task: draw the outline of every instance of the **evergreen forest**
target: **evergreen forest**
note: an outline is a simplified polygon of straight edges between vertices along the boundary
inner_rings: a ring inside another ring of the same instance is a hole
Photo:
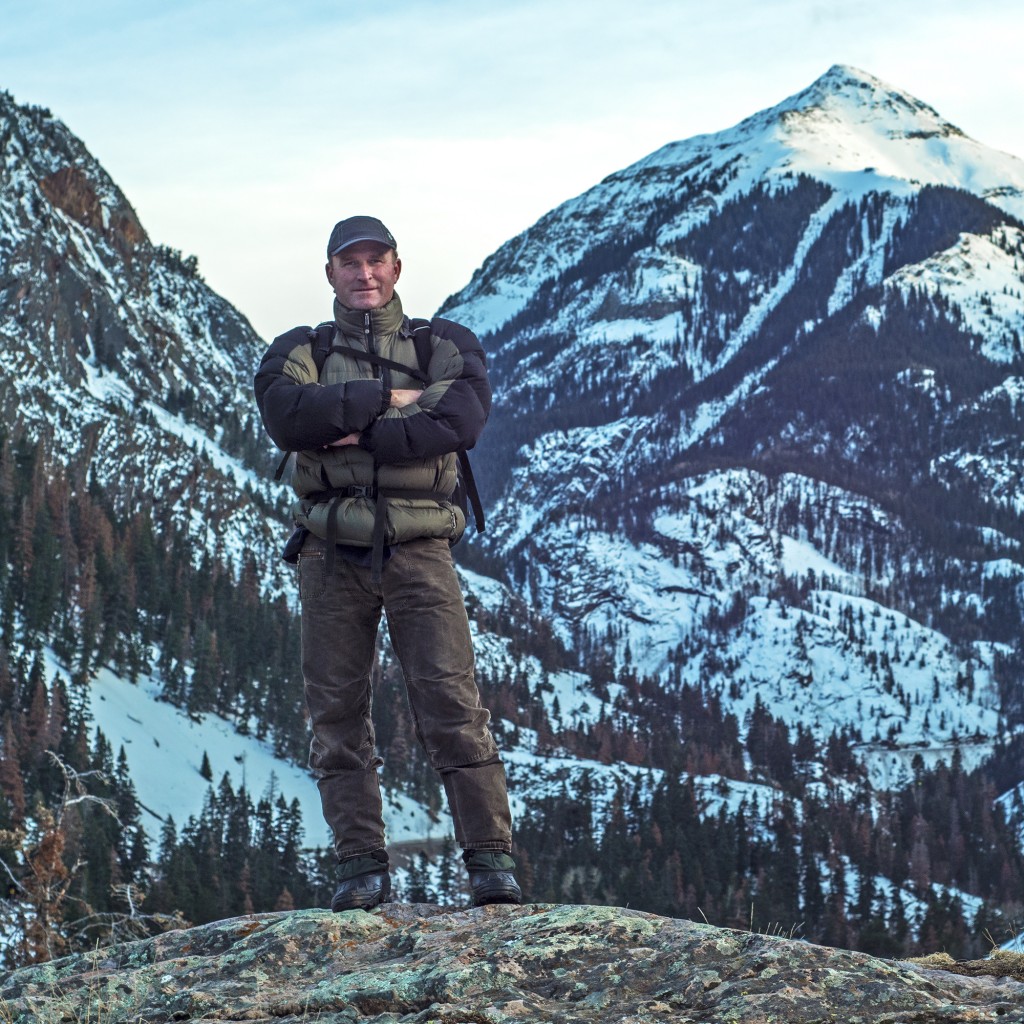
[[[307,741],[298,674],[297,621],[285,601],[264,599],[251,562],[235,572],[205,554],[198,560],[171,523],[125,514],[87,478],[73,480],[34,443],[4,436],[0,446],[0,860],[6,883],[0,910],[7,966],[35,962],[100,943],[251,912],[327,904],[332,890],[332,856],[308,841],[310,824],[273,789],[255,795],[211,776],[203,809],[185,822],[164,821],[157,844],[147,840],[127,758],[90,721],[86,689],[97,666],[108,665],[128,680],[152,671],[164,682],[164,699],[191,713],[215,712],[243,728],[256,720],[259,734],[283,757],[303,761]],[[853,734],[834,734],[822,751],[801,727],[794,733],[759,701],[748,722],[739,723],[710,688],[653,680],[606,665],[593,678],[618,694],[594,723],[554,727],[539,684],[518,673],[479,676],[483,696],[510,743],[529,730],[537,753],[571,755],[627,769],[612,795],[591,787],[584,773],[553,793],[524,794],[527,812],[517,824],[516,856],[529,900],[615,904],[732,927],[771,931],[889,956],[944,950],[955,956],[977,956],[1008,936],[1021,915],[1024,868],[1019,839],[1022,808],[994,800],[1024,760],[1019,744],[1008,744],[985,771],[966,772],[958,760],[929,772],[919,762],[912,784],[893,793],[872,788],[853,751]],[[395,659],[382,649],[376,682],[379,694],[378,740],[394,785],[443,814],[441,789],[415,744]],[[459,904],[465,899],[457,857],[447,848],[409,852],[402,898]],[[506,632],[520,648],[532,639],[554,660],[567,657],[551,636],[493,616],[487,627]],[[771,787],[770,811],[725,796],[745,783]],[[67,672],[47,677],[43,647],[49,644]],[[723,798],[709,814],[708,779]]]

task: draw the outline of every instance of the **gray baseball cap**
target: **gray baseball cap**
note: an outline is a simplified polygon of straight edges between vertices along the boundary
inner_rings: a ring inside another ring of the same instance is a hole
[[[361,242],[376,242],[395,250],[398,246],[393,235],[379,219],[367,216],[353,216],[337,223],[332,230],[327,248],[328,259],[335,254],[352,245]]]

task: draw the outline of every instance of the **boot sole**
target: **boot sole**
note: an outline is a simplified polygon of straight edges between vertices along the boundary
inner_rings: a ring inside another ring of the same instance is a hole
[[[390,902],[391,896],[390,880],[388,878],[387,883],[375,891],[368,891],[364,889],[353,890],[344,894],[340,900],[336,895],[332,901],[330,909],[334,912],[341,912],[358,909],[368,911],[384,903]]]
[[[391,902],[390,895],[386,896],[381,896],[365,900],[354,900],[336,903],[332,901],[331,910],[334,912],[342,912],[355,909],[370,910],[380,905]]]
[[[482,906],[492,904],[505,904],[520,905],[522,901],[522,894],[503,887],[479,890],[472,893],[474,906]]]

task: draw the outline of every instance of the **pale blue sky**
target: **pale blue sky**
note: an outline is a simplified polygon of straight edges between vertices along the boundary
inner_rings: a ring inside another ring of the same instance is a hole
[[[399,291],[412,315],[429,315],[494,249],[556,205],[669,141],[725,128],[807,86],[835,63],[852,64],[914,94],[983,143],[1024,157],[1024,5],[1017,0],[864,0],[856,3],[726,0],[713,6],[702,0],[517,0],[491,5],[459,0],[362,5],[318,0],[154,3],[137,0],[6,0],[0,25],[0,85],[21,102],[47,106],[79,135],[125,191],[153,239],[195,254],[208,281],[241,309],[264,336],[330,315],[330,292],[323,278],[324,242],[335,219],[355,213],[377,214],[399,239],[405,267]]]

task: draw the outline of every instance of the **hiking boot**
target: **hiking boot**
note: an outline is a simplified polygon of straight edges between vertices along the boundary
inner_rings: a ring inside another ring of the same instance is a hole
[[[500,852],[466,850],[463,855],[469,874],[470,887],[474,906],[481,906],[491,904],[522,904],[522,893],[514,875],[515,863],[510,855]]]
[[[342,861],[340,872],[341,880],[331,902],[332,911],[339,912],[357,909],[369,910],[390,900],[391,884],[386,850],[378,850],[366,855],[357,856]]]

